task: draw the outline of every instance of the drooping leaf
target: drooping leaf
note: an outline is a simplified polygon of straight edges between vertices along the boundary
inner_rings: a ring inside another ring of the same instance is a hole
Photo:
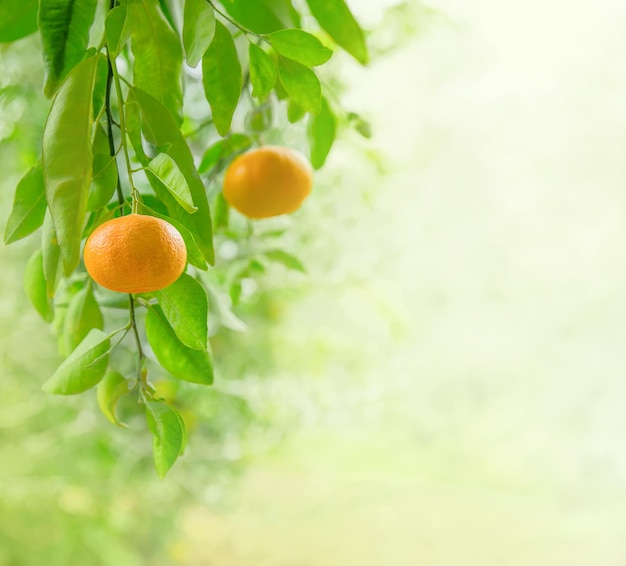
[[[219,162],[230,162],[234,157],[250,148],[253,142],[251,138],[245,134],[235,133],[220,140],[208,148],[204,154],[198,169],[200,173],[205,173]]]
[[[292,270],[298,271],[302,273],[306,273],[306,270],[298,258],[289,253],[282,250],[271,250],[263,253],[267,259],[279,263]]]
[[[166,188],[176,200],[188,213],[193,213],[199,209],[194,205],[190,189],[184,176],[173,158],[164,153],[160,153],[153,159],[150,162],[147,170],[153,174]]]
[[[187,62],[190,67],[196,67],[211,43],[215,32],[215,15],[213,9],[206,0],[185,0],[184,13],[183,38]]]
[[[194,383],[209,385],[213,383],[213,369],[211,357],[209,351],[201,351],[192,349],[184,345],[178,338],[175,332],[165,316],[162,310],[157,304],[150,308],[146,317],[146,332],[149,343],[159,363],[172,375],[178,379]]]
[[[203,58],[203,83],[205,94],[211,108],[214,124],[219,134],[223,136],[228,133],[234,113],[237,107],[243,80],[241,67],[233,38],[229,30],[218,21],[216,25],[213,39]]]
[[[41,34],[44,59],[45,76],[44,93],[49,97],[53,95],[66,75],[83,59],[89,40],[89,31],[94,20],[98,0],[39,0],[38,24]]]
[[[126,4],[121,4],[108,11],[105,22],[105,35],[109,52],[112,57],[116,57],[130,37],[130,29],[127,20],[128,11]]]
[[[43,384],[42,389],[49,393],[60,395],[71,395],[83,392],[97,385],[104,375],[108,366],[110,349],[110,337],[99,329],[92,329],[84,339],[59,367],[48,381]]]
[[[306,111],[298,105],[292,100],[290,100],[287,107],[287,113],[288,121],[293,124],[299,121],[306,115]]]
[[[310,144],[311,154],[311,163],[315,169],[319,169],[323,166],[335,140],[337,120],[325,98],[323,98],[321,112],[317,115],[311,117],[308,128],[308,136]]]
[[[157,293],[159,303],[167,320],[170,324],[179,340],[186,346],[195,350],[207,350],[207,331],[208,304],[206,293],[201,285],[191,276],[182,274],[177,281]]]
[[[135,60],[133,67],[135,86],[150,94],[166,107],[177,122],[181,123],[182,89],[181,75],[182,69],[182,51],[178,37],[165,18],[156,0],[128,0],[128,23],[131,29],[132,49]]]
[[[101,55],[81,61],[71,72],[58,91],[54,99],[44,130],[42,159],[48,206],[51,212],[60,248],[65,274],[69,275],[79,262],[80,244],[87,207],[88,193],[91,179],[93,159],[91,141],[91,134],[93,121],[92,110],[92,96],[98,61]]]
[[[104,112],[104,107],[106,92],[108,69],[108,63],[106,57],[99,57],[96,70],[96,75],[94,83],[93,100],[93,118],[95,122]],[[94,48],[94,53],[90,56],[96,55],[96,51]]]
[[[278,53],[283,56],[296,61],[306,66],[315,66],[324,64],[332,57],[332,50],[323,45],[319,39],[307,32],[295,29],[287,29],[275,32],[269,35],[268,38],[271,44]]]
[[[26,294],[31,303],[46,322],[51,322],[53,317],[53,310],[48,299],[45,276],[44,278],[42,251],[39,249],[32,255],[27,264],[24,275],[24,283]]]
[[[153,452],[156,471],[162,480],[184,449],[186,437],[186,431],[183,419],[175,409],[163,402],[151,401],[146,403],[146,417],[149,428],[153,436]]]
[[[214,260],[211,220],[205,188],[195,167],[193,157],[179,129],[172,118],[158,101],[140,89],[132,88],[129,93],[126,106],[140,118],[141,129],[147,141],[157,147],[168,147],[166,153],[172,157],[185,177],[191,192],[194,205],[198,207],[198,212],[190,216],[165,189],[157,195],[167,205],[171,215],[182,224],[193,234],[195,241],[208,262],[212,264]],[[131,138],[136,152],[141,152],[141,139]],[[139,153],[146,166],[149,162],[148,158]]]
[[[89,211],[94,211],[104,207],[108,204],[116,190],[118,177],[117,165],[115,158],[109,154],[110,150],[107,135],[101,125],[97,123],[92,148],[93,160],[91,185],[89,191],[87,209]]]
[[[291,99],[305,110],[314,114],[320,113],[321,108],[321,86],[319,80],[313,71],[307,67],[297,62],[285,58],[281,56],[278,63],[279,75],[282,84]]]
[[[114,371],[107,371],[104,377],[97,387],[97,397],[98,405],[102,413],[112,424],[123,427],[128,427],[118,419],[116,410],[119,400],[125,395],[129,393],[129,385],[128,380],[119,373]]]
[[[46,210],[45,187],[41,163],[36,163],[22,178],[18,184],[15,193],[12,210],[6,224],[4,235],[4,243],[9,244],[27,236],[39,228],[43,223]]]
[[[276,84],[277,76],[277,69],[276,64],[262,48],[251,42],[249,48],[249,63],[250,81],[253,87],[252,96],[259,98],[265,98],[272,90]]]
[[[5,42],[12,42],[34,33],[37,29],[38,0],[3,0],[0,3],[0,43]]]
[[[344,0],[306,0],[311,12],[320,25],[331,37],[335,42],[349,53],[362,64],[367,64],[369,59],[368,51],[363,31],[354,17]]]
[[[88,284],[71,298],[65,318],[63,335],[64,337],[64,348],[67,356],[78,346],[91,330],[95,328],[101,330],[104,328],[104,322],[103,317],[93,292],[93,286]]]
[[[297,12],[293,7],[291,0],[225,0],[221,2],[227,11],[235,20],[246,28],[256,33],[267,34],[282,29],[299,25],[299,16]]]
[[[51,299],[54,295],[57,283],[57,276],[59,272],[60,256],[60,250],[52,218],[49,211],[47,211],[44,220],[42,234],[42,243],[43,271],[46,284],[48,298]]]
[[[271,128],[273,120],[273,111],[271,103],[266,103],[260,106],[252,108],[246,115],[244,124],[247,131],[256,132],[264,132]]]

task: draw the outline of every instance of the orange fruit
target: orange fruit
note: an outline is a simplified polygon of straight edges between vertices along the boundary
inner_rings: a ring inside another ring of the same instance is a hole
[[[176,228],[164,220],[149,216],[134,214],[115,218],[104,223],[91,234],[84,247],[84,262],[89,275],[99,284],[108,289],[124,293],[138,293],[155,291],[166,287],[178,279],[185,269],[187,258],[185,242]]]
[[[313,174],[311,166],[302,154],[290,148],[275,146],[264,146],[248,152],[236,158],[228,168],[224,177],[223,192],[225,200],[234,208],[247,217],[254,219],[266,218],[291,213],[298,209],[311,191],[313,182]]]

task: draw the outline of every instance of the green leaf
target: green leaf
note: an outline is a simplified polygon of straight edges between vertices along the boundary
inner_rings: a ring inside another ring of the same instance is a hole
[[[38,249],[31,257],[26,266],[24,277],[24,282],[26,294],[31,303],[46,322],[51,322],[53,317],[53,310],[48,299],[45,276],[44,278],[42,251]]]
[[[297,62],[285,58],[281,56],[278,63],[279,75],[281,82],[291,99],[305,110],[314,114],[320,113],[321,108],[321,86],[319,80],[313,71],[307,67]]]
[[[128,380],[119,373],[114,371],[107,371],[104,377],[97,387],[97,399],[98,405],[102,413],[112,424],[126,428],[127,426],[118,419],[116,411],[117,405],[120,399],[130,391]]]
[[[94,84],[93,99],[93,116],[94,122],[100,115],[105,103],[108,69],[108,62],[106,57],[99,57],[96,72],[96,76]],[[97,54],[96,50],[94,49],[94,53],[89,56],[93,56]]]
[[[4,235],[4,243],[9,244],[27,236],[39,228],[43,223],[47,206],[45,196],[45,187],[41,163],[37,163],[25,174],[16,187],[12,210],[6,224]]]
[[[367,64],[369,59],[367,47],[363,31],[354,17],[344,0],[306,0],[311,12],[320,25],[331,37],[336,43],[349,53],[358,61],[362,64]]]
[[[92,329],[79,345],[59,367],[50,379],[43,384],[42,389],[49,393],[60,395],[71,395],[81,393],[97,385],[104,375],[108,366],[110,350],[110,337],[98,329]]]
[[[194,205],[189,187],[184,176],[173,158],[164,153],[160,153],[153,159],[149,162],[148,169],[166,188],[176,200],[188,213],[193,213],[199,209]]]
[[[183,451],[186,437],[186,429],[183,419],[175,409],[162,402],[152,401],[146,403],[146,419],[150,430],[153,436],[153,450],[155,466],[160,479],[163,479]]]
[[[256,33],[266,34],[289,26],[290,22],[282,20],[273,9],[273,5],[280,4],[275,0],[223,0],[221,3],[230,15],[246,28]]]
[[[182,274],[176,282],[157,292],[159,303],[165,316],[171,325],[177,337],[184,345],[195,350],[206,350],[208,342],[208,329],[207,325],[208,309],[207,295],[202,286],[191,276]]]
[[[108,204],[116,190],[118,177],[117,165],[114,157],[110,155],[110,149],[107,135],[102,125],[97,124],[96,127],[92,149],[93,159],[92,176],[91,185],[89,190],[87,207],[88,211],[94,211],[104,207]]]
[[[183,38],[187,62],[190,67],[196,67],[207,50],[212,41],[215,31],[215,15],[213,9],[206,0],[185,0],[184,13]]]
[[[3,0],[0,3],[0,42],[12,42],[34,33],[37,29],[38,0]]]
[[[65,274],[69,275],[78,264],[80,252],[80,244],[87,207],[88,194],[92,173],[92,156],[91,135],[93,121],[92,112],[92,97],[98,61],[101,55],[84,60],[75,67],[57,92],[44,128],[42,160],[48,205],[53,219],[63,262]]]
[[[258,98],[265,98],[272,90],[276,84],[277,76],[276,62],[260,47],[250,42],[249,49],[249,66],[250,80],[253,88],[252,95]]]
[[[298,258],[282,250],[270,250],[263,254],[266,258],[274,262],[280,263],[289,269],[301,272],[302,273],[306,273],[306,270]]]
[[[250,148],[253,142],[251,138],[245,134],[235,133],[220,140],[207,149],[202,159],[198,169],[200,173],[205,173],[220,161],[224,162],[228,162],[241,153]]]
[[[46,283],[47,293],[48,298],[51,299],[54,295],[57,283],[57,276],[59,272],[60,255],[60,251],[52,218],[49,211],[47,211],[44,220],[42,234],[42,242],[43,270]]]
[[[184,239],[187,251],[188,262],[196,267],[203,270],[207,270],[207,263],[198,246],[192,233],[181,223],[177,220],[169,216],[157,212],[145,205],[141,205],[143,212],[151,216],[157,217],[170,223],[176,228]]]
[[[219,288],[210,284],[206,284],[209,301],[210,311],[216,313],[222,326],[236,332],[245,332],[247,329],[247,325],[232,312],[232,301],[229,295],[225,293]]]
[[[217,20],[214,37],[203,58],[203,82],[205,94],[212,111],[214,124],[219,134],[223,136],[228,133],[238,102],[242,85],[242,71],[233,37],[230,32],[224,25]]]
[[[273,118],[273,112],[271,103],[266,103],[258,107],[254,107],[246,114],[244,123],[247,131],[256,132],[263,132],[268,130],[272,126]]]
[[[130,36],[130,30],[127,21],[127,4],[122,4],[108,11],[105,22],[105,35],[109,52],[112,57],[116,57],[120,52],[125,43],[127,42]]]
[[[213,209],[214,213],[214,224],[216,229],[228,227],[230,207],[224,197],[222,192],[219,192],[216,197],[214,203]]]
[[[305,115],[306,111],[290,99],[287,108],[287,113],[288,121],[293,124],[301,120]]]
[[[322,108],[319,114],[311,117],[308,128],[308,134],[311,151],[311,163],[315,169],[319,169],[323,166],[335,140],[337,121],[325,97],[322,101]]]
[[[66,75],[83,59],[89,40],[89,31],[94,20],[98,0],[40,0],[39,5],[38,21],[41,34],[45,74],[44,93],[49,97],[53,95]]]
[[[101,330],[103,329],[104,325],[103,317],[93,292],[93,287],[90,282],[86,287],[82,289],[71,298],[65,318],[63,335],[64,337],[64,349],[67,354],[71,352],[78,346],[91,330],[95,328]]]
[[[182,64],[182,51],[178,37],[168,23],[159,7],[157,0],[128,0],[128,22],[131,27],[132,51],[135,58],[133,66],[134,85],[151,95],[164,105],[180,125],[181,119],[180,115],[182,104],[182,84],[181,80]]]
[[[159,198],[167,205],[170,215],[184,225],[193,235],[194,239],[207,261],[212,264],[214,260],[211,220],[206,191],[201,179],[195,167],[193,157],[178,127],[159,102],[149,95],[139,89],[131,88],[126,106],[141,117],[141,129],[147,141],[157,147],[168,147],[166,153],[172,157],[185,177],[191,192],[193,202],[199,211],[192,215],[186,212],[167,191],[163,190],[158,193]],[[141,139],[131,138],[136,152],[141,152]],[[143,164],[147,165],[148,161],[146,157]]]
[[[295,29],[288,29],[275,32],[268,36],[270,43],[279,54],[307,66],[315,66],[324,64],[332,57],[332,50],[323,45],[318,38],[307,32]]]
[[[149,310],[146,317],[146,332],[149,343],[157,359],[163,368],[176,378],[188,382],[209,385],[213,383],[213,369],[211,357],[209,351],[201,351],[192,349],[184,345],[178,338],[175,332],[165,316],[160,306],[154,305]]]

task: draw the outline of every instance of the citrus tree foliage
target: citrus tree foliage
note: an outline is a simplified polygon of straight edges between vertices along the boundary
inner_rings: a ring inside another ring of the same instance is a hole
[[[287,128],[306,129],[310,161],[316,169],[323,166],[341,124],[351,125],[368,137],[367,124],[358,116],[340,109],[336,94],[320,76],[320,70],[339,48],[364,65],[369,60],[364,34],[344,0],[309,0],[297,5],[290,0],[198,0],[112,0],[105,5],[94,0],[10,0],[0,4],[0,42],[9,43],[39,32],[44,66],[43,92],[52,100],[43,131],[41,155],[18,183],[4,236],[7,245],[37,232],[42,244],[26,264],[25,290],[34,308],[53,328],[63,360],[43,384],[43,391],[58,395],[75,395],[94,389],[102,414],[115,425],[126,427],[120,412],[143,412],[152,437],[155,466],[162,478],[184,450],[187,439],[185,408],[161,392],[153,376],[187,382],[196,387],[211,386],[214,378],[210,339],[221,327],[240,332],[245,326],[232,311],[242,292],[242,281],[261,275],[267,262],[278,262],[290,269],[303,271],[300,260],[271,244],[278,231],[260,228],[230,210],[221,193],[220,176],[235,156],[258,145],[281,142]],[[83,242],[102,222],[135,211],[169,221],[184,237],[188,258],[187,271],[173,285],[153,293],[126,296],[106,290],[90,280],[81,259]],[[245,253],[223,258],[214,251],[227,241],[244,241]],[[195,103],[200,95],[205,99],[199,112]]]

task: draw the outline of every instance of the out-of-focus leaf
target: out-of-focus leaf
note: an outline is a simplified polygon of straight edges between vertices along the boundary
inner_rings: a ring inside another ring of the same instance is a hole
[[[344,0],[306,0],[311,12],[320,25],[331,37],[335,42],[349,53],[358,61],[362,64],[367,64],[369,59],[367,47],[363,31],[354,17]]]
[[[326,99],[322,98],[322,108],[319,114],[311,117],[308,128],[308,136],[310,145],[311,157],[311,164],[315,169],[319,169],[323,166],[335,140],[337,121]]]
[[[288,121],[293,124],[298,122],[306,115],[306,111],[294,102],[290,100],[287,107],[287,113]]]
[[[146,417],[149,428],[153,436],[153,450],[155,467],[160,479],[163,479],[185,448],[186,433],[184,421],[177,411],[163,402],[151,401],[146,403]]]
[[[273,119],[273,112],[271,104],[264,104],[261,106],[252,108],[247,114],[245,118],[245,129],[252,132],[263,132],[271,128]]]
[[[201,351],[192,349],[184,345],[178,338],[175,332],[165,316],[162,310],[157,304],[150,308],[146,317],[146,332],[149,344],[152,348],[157,359],[163,368],[176,378],[187,382],[209,385],[213,383],[213,365],[209,351]]]
[[[275,32],[269,35],[268,38],[271,44],[278,53],[283,56],[296,61],[306,66],[315,66],[324,64],[332,57],[332,50],[323,45],[319,39],[307,32],[295,29],[287,29]]]
[[[54,295],[56,287],[58,271],[60,260],[60,251],[52,218],[48,210],[44,219],[42,234],[42,247],[43,271],[46,284],[48,298],[51,299]]]
[[[300,261],[300,260],[291,254],[282,250],[271,250],[263,253],[264,256],[271,261],[279,263],[292,270],[298,271],[302,273],[306,273],[306,269]]]
[[[93,292],[93,286],[88,284],[71,298],[64,322],[64,343],[66,355],[68,355],[78,346],[91,330],[95,328],[101,330],[104,328],[104,322],[103,317]]]
[[[219,134],[225,136],[229,131],[234,113],[237,107],[243,80],[241,67],[233,38],[229,30],[221,22],[216,22],[215,33],[212,41],[203,58],[203,83],[205,94],[211,108],[214,124]]]
[[[69,275],[79,263],[80,244],[87,207],[88,193],[91,179],[93,159],[91,141],[91,134],[93,121],[92,110],[92,97],[98,61],[101,55],[80,62],[70,73],[55,96],[44,130],[42,159],[47,199],[54,223],[62,258],[65,274]]]
[[[245,332],[247,329],[247,325],[232,312],[232,305],[231,298],[225,293],[215,286],[207,283],[206,288],[208,293],[210,312],[215,312],[218,316],[222,326],[236,332]]]
[[[130,37],[130,29],[127,23],[127,15],[128,13],[126,4],[122,4],[108,11],[105,22],[105,35],[109,52],[112,57],[116,57]]]
[[[97,4],[97,0],[39,0],[38,24],[41,34],[44,59],[45,76],[44,93],[48,96],[52,96],[70,70],[83,59],[89,40],[89,31],[94,19]]]
[[[190,67],[196,67],[207,50],[212,41],[215,31],[215,15],[213,9],[206,0],[185,0],[184,15],[183,38],[187,62]]]
[[[272,91],[276,83],[277,77],[277,69],[276,64],[262,48],[250,42],[249,49],[249,63],[250,81],[253,88],[252,93],[253,97],[264,98]]]
[[[43,223],[46,210],[45,187],[41,163],[37,163],[22,178],[16,188],[12,209],[5,228],[4,237],[4,243],[9,244],[27,236],[39,228]]]
[[[188,213],[193,213],[199,209],[194,205],[190,190],[185,178],[173,158],[164,153],[160,153],[150,161],[147,170],[153,174],[163,184],[176,200]]]
[[[3,0],[0,3],[0,43],[5,42],[12,42],[34,33],[37,29],[38,0]]]
[[[206,293],[201,285],[191,276],[182,274],[176,282],[157,292],[159,303],[167,320],[171,325],[178,339],[186,346],[195,350],[206,350],[208,342],[207,329],[208,305]]]
[[[44,276],[42,252],[39,248],[30,258],[26,266],[24,277],[24,283],[26,294],[31,303],[46,322],[51,322],[53,317],[53,311],[47,294],[46,281]]]
[[[205,173],[214,166],[221,160],[225,160],[230,161],[239,154],[250,148],[253,142],[250,137],[244,134],[235,133],[211,145],[206,151],[202,159],[198,169],[200,173]]]
[[[222,192],[219,192],[216,197],[214,203],[213,211],[214,215],[214,225],[216,229],[228,227],[230,207],[224,197]]]
[[[320,113],[321,108],[321,99],[322,95],[320,82],[315,73],[307,67],[295,61],[280,57],[278,65],[279,75],[281,82],[291,99],[305,110],[314,114]]]
[[[83,392],[97,385],[104,375],[108,366],[110,349],[110,337],[99,329],[92,329],[86,337],[59,367],[50,379],[43,384],[42,389],[49,393],[60,395],[71,395]]]
[[[107,371],[104,377],[97,387],[97,397],[98,405],[102,413],[112,424],[123,427],[128,427],[118,419],[116,410],[119,400],[125,395],[129,393],[129,383],[120,373],[113,371]]]
[[[168,23],[159,7],[157,0],[128,0],[128,24],[131,28],[132,50],[135,59],[133,67],[134,75],[134,85],[151,95],[167,108],[179,125],[181,121],[182,91],[181,73],[182,69],[182,51],[178,37]]]

